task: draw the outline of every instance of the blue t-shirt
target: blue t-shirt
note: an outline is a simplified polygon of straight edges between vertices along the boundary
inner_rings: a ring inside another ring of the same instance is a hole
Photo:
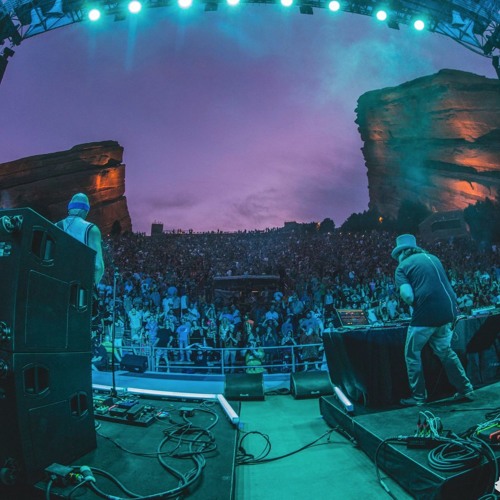
[[[454,321],[457,313],[456,296],[450,284],[440,260],[436,256],[426,253],[417,253],[408,257],[400,263],[395,272],[395,281],[398,291],[402,284],[408,284],[412,287],[414,295],[413,310],[411,326],[441,326]]]

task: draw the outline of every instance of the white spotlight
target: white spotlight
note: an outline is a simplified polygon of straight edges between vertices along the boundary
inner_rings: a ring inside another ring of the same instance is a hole
[[[97,21],[101,16],[101,12],[97,9],[93,8],[88,12],[88,16],[89,20],[93,21]]]
[[[421,31],[425,28],[425,24],[423,20],[419,19],[414,22],[414,28],[419,31]]]
[[[132,0],[128,5],[128,9],[130,13],[136,14],[140,12],[142,8],[142,4],[137,0]]]
[[[340,2],[333,0],[334,1],[330,1],[329,5],[328,3],[329,10],[333,11],[334,12],[338,11],[340,8]]]

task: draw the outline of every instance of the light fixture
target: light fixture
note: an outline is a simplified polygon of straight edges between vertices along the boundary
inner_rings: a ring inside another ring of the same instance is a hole
[[[381,9],[376,12],[376,18],[380,21],[384,21],[387,19],[388,15],[386,11],[382,9]]]
[[[192,5],[192,0],[178,0],[178,4],[180,8],[185,9],[187,9],[191,7]]]
[[[424,30],[425,26],[425,22],[421,19],[416,19],[413,24],[414,28],[418,31],[420,31]]]
[[[240,0],[227,0],[227,4],[231,6],[235,6],[238,5]]]
[[[347,397],[339,387],[334,385],[333,388],[338,400],[343,404],[347,412],[351,412],[355,409],[353,405]]]
[[[131,0],[128,5],[128,9],[130,13],[136,14],[140,12],[142,8],[142,4],[137,0]]]
[[[152,396],[167,397],[183,399],[207,399],[216,400],[216,394],[193,393],[177,392],[164,391],[148,389],[135,388],[127,387],[126,391],[133,394],[140,394]]]
[[[399,30],[399,24],[395,18],[389,18],[389,21],[388,19],[387,24],[389,28]]]
[[[285,7],[289,7],[293,4],[293,0],[281,0],[281,4]]]
[[[339,10],[341,6],[339,1],[333,0],[329,2],[328,6],[329,10],[335,12]]]
[[[92,8],[88,13],[88,19],[91,21],[95,21],[99,20],[101,16],[101,12],[96,8]]]
[[[238,425],[240,421],[240,419],[238,415],[226,399],[222,394],[217,394],[216,397],[224,411],[233,425]]]

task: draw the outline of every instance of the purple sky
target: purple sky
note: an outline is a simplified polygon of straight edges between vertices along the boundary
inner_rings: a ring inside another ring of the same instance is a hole
[[[109,17],[97,24],[81,23],[36,36],[23,42],[10,62],[0,89],[2,100],[0,119],[0,162],[67,149],[84,142],[116,140],[125,148],[126,192],[134,230],[148,232],[153,221],[163,222],[165,229],[180,228],[198,231],[252,229],[282,226],[285,221],[312,222],[331,217],[338,226],[352,213],[368,209],[367,170],[360,150],[362,144],[354,122],[357,98],[366,91],[392,86],[448,68],[470,71],[493,78],[497,77],[489,60],[438,34],[418,33],[404,25],[399,32],[366,16],[317,10],[313,16],[301,15],[296,8],[286,12],[280,5],[242,5],[234,9],[222,5],[217,12],[202,13],[199,7],[185,13],[175,7],[146,10],[134,21],[114,22]]]

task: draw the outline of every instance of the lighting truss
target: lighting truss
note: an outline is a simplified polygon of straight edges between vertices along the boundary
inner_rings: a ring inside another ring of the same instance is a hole
[[[381,8],[387,11],[388,17],[386,21],[389,28],[399,29],[400,25],[412,25],[417,16],[424,19],[426,24],[426,30],[446,36],[480,55],[491,58],[500,55],[500,0],[434,0],[422,1],[400,0],[340,0],[340,11],[372,17]],[[115,21],[125,19],[128,0],[0,0],[0,45],[8,42],[11,47],[18,45],[25,39],[65,26],[87,20],[88,11],[95,7],[99,8],[103,15],[114,16]],[[301,12],[311,14],[317,9],[328,9],[329,0],[296,0],[293,6]],[[194,0],[193,8],[200,6],[206,11],[216,11],[219,5],[225,4],[227,0]],[[177,0],[143,0],[143,8],[178,7]],[[256,3],[263,4],[278,4],[280,0],[241,0],[240,4]]]

